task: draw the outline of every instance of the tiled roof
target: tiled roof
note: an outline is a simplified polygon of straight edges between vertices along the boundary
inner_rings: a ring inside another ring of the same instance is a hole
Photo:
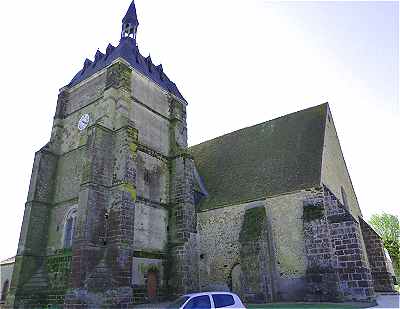
[[[234,132],[197,145],[190,148],[190,152],[194,157],[197,169],[204,182],[208,195],[199,204],[199,210],[205,210],[252,201],[274,195],[311,187],[320,183],[325,123],[328,107],[328,103],[317,106]]]

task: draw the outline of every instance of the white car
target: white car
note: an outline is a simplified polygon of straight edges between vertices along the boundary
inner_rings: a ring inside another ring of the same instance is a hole
[[[205,309],[228,308],[239,308],[246,309],[239,297],[236,294],[227,292],[202,292],[204,293],[199,293],[183,295],[166,308],[171,309]]]

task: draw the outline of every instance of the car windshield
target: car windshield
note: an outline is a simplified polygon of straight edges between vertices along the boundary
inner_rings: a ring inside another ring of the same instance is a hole
[[[171,304],[166,308],[168,309],[178,309],[190,298],[187,296],[183,296],[177,299]]]

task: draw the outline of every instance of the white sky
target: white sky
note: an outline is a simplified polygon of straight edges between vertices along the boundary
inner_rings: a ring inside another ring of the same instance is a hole
[[[329,101],[347,164],[364,216],[379,212],[398,213],[399,167],[400,150],[399,135],[400,114],[399,99],[399,2],[275,2],[260,0],[204,0],[200,1],[174,0],[135,0],[140,24],[137,41],[144,57],[150,52],[155,64],[162,63],[166,73],[177,85],[189,103],[188,112],[189,143],[192,145],[232,131],[302,109]],[[28,1],[15,0],[0,2],[1,116],[0,187],[1,193],[0,216],[0,260],[15,255],[34,155],[49,140],[58,92],[81,68],[86,57],[92,59],[98,47],[103,53],[108,43],[118,44],[121,22],[131,0],[110,0]]]

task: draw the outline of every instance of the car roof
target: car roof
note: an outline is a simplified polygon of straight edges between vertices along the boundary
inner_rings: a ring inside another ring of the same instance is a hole
[[[225,294],[229,295],[236,296],[236,294],[230,292],[222,291],[206,291],[208,292],[203,292],[187,294],[183,295],[184,296],[189,297],[198,296],[214,294]]]

